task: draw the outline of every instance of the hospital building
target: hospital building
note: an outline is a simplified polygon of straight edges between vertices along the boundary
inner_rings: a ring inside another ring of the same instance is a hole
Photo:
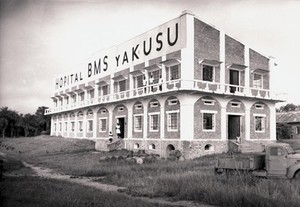
[[[226,152],[230,150],[245,152],[258,150],[262,145],[276,140],[276,122],[275,103],[281,100],[276,94],[271,91],[270,78],[274,64],[273,59],[262,54],[224,32],[202,21],[193,14],[185,11],[178,17],[121,44],[99,51],[84,61],[80,63],[68,73],[58,75],[53,82],[53,106],[45,111],[51,118],[51,135],[72,138],[92,139],[106,147],[110,131],[117,140],[116,126],[119,122],[123,148],[130,150],[140,150],[165,156],[172,150],[180,150],[185,158],[192,158],[208,154]]]

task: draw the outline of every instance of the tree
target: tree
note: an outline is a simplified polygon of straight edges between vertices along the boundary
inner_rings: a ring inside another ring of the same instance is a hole
[[[39,107],[38,107],[37,111],[33,114],[25,114],[23,117],[23,114],[19,114],[14,110],[12,110],[7,107],[1,107],[0,110],[0,129],[3,137],[26,136],[24,137],[40,135],[43,131],[50,132],[50,116],[45,116],[44,112],[47,107],[43,106]]]
[[[300,105],[296,105],[292,103],[289,103],[285,105],[280,107],[280,108],[275,110],[278,112],[284,112],[295,111],[299,109],[300,109]]]
[[[8,120],[6,118],[2,117],[0,119],[0,128],[2,132],[2,136],[4,139],[5,135],[5,131],[8,125]]]
[[[42,107],[38,107],[37,111],[35,113],[38,126],[38,131],[39,135],[42,131],[49,132],[50,130],[50,122],[51,118],[50,116],[46,116],[45,114],[45,110],[48,108],[44,106],[40,106]]]
[[[19,118],[19,117],[18,113],[14,110],[12,110],[7,107],[1,107],[0,110],[1,126],[2,134],[3,138],[6,134],[7,136],[7,129],[10,129],[10,133],[9,135],[10,137],[14,136],[14,132],[15,126],[16,123]]]
[[[281,124],[277,126],[276,129],[277,137],[280,139],[291,139],[292,137],[293,132],[292,131],[292,127],[290,125],[286,124]]]

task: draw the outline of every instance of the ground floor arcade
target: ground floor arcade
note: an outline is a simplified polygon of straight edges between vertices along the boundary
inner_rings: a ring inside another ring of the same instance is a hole
[[[186,157],[193,157],[213,153],[224,152],[228,150],[228,141],[232,140],[260,142],[267,141],[271,141],[276,140],[275,103],[271,101],[265,101],[254,99],[249,99],[242,97],[229,97],[218,95],[175,93],[167,94],[123,101],[70,111],[63,113],[53,115],[51,123],[51,135],[76,138],[86,138],[100,140],[107,140],[111,131],[115,139],[117,137],[116,130],[117,122],[120,126],[121,136],[125,143],[125,148],[130,149],[143,149],[150,152],[164,155],[167,150],[177,149],[182,150]]]

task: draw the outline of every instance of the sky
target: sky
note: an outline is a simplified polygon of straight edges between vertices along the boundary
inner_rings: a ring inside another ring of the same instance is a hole
[[[203,21],[218,28],[264,55],[275,57],[276,66],[271,73],[271,90],[280,93],[287,93],[287,102],[278,104],[278,106],[288,103],[300,104],[300,68],[299,64],[300,48],[300,0],[203,0],[102,0],[0,0],[0,107],[6,106],[21,113],[34,113],[39,106],[53,106],[50,97],[54,94],[53,78],[61,74],[71,71],[78,63],[83,61],[99,50],[113,46],[133,38],[153,28],[179,16],[185,10],[189,10],[197,17]]]

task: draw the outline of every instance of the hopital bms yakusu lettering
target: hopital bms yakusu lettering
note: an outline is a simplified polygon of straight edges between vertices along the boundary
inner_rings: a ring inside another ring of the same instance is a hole
[[[151,57],[152,58],[159,57],[168,52],[173,51],[180,49],[180,33],[179,31],[180,23],[175,21],[173,24],[166,27],[162,27],[155,31],[151,31],[140,36],[134,39],[119,46],[114,47],[109,50],[101,56],[99,55],[96,57],[86,65],[86,72],[78,71],[80,72],[75,72],[56,78],[55,79],[55,89],[57,90],[82,82],[85,78],[89,78],[100,74],[108,71],[112,68],[118,70],[128,68],[130,64],[138,64],[145,61],[145,58]]]

